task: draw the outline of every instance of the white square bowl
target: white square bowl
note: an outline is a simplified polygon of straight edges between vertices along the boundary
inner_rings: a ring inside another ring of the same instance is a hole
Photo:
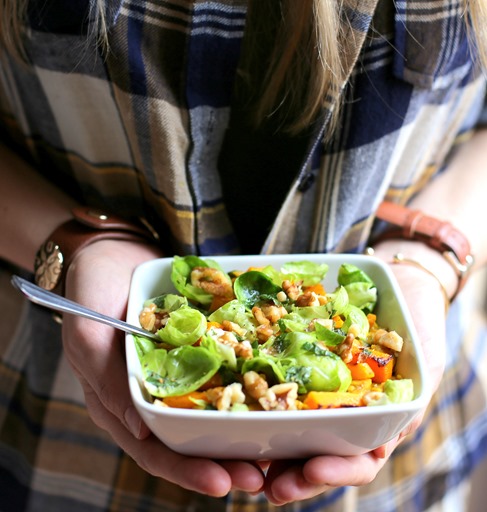
[[[135,407],[151,431],[164,443],[175,451],[187,455],[212,458],[266,460],[274,459],[305,458],[322,454],[331,454],[345,456],[362,454],[378,447],[395,437],[426,407],[428,394],[427,372],[422,350],[407,307],[394,276],[387,265],[377,258],[362,255],[294,254],[290,255],[212,257],[227,271],[272,265],[278,268],[287,262],[304,260],[327,264],[329,269],[323,283],[327,291],[336,289],[338,269],[342,263],[353,264],[365,271],[378,287],[377,319],[380,326],[397,332],[404,338],[404,346],[398,358],[396,369],[403,377],[412,379],[414,387],[414,400],[406,403],[362,407],[319,410],[231,412],[167,408],[152,404],[144,387],[141,369],[132,335],[126,335],[126,355],[130,390]],[[172,258],[163,258],[144,263],[135,270],[132,280],[126,321],[139,326],[138,316],[146,299],[165,293],[177,293],[170,280]]]

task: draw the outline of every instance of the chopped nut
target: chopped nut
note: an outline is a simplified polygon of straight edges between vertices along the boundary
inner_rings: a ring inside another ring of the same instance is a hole
[[[268,382],[255,371],[248,371],[243,376],[244,384],[244,388],[248,395],[252,398],[256,400],[264,396],[268,389]]]
[[[327,297],[322,295],[318,295],[317,297],[320,305],[324,305],[328,302],[328,298]]]
[[[235,352],[236,356],[245,359],[252,359],[253,357],[253,351],[251,343],[247,340],[245,340],[240,342],[235,346],[233,347]]]
[[[280,302],[285,302],[287,299],[288,298],[285,292],[283,291],[279,291],[276,297]]]
[[[262,311],[267,319],[268,319],[270,323],[275,323],[281,318],[287,314],[287,312],[285,308],[281,306],[279,307],[273,304],[267,304],[262,306]]]
[[[245,396],[242,390],[242,385],[239,383],[233,383],[225,387],[218,387],[207,390],[207,397],[215,408],[221,411],[229,411],[234,404],[243,404],[245,401]]]
[[[245,340],[239,342],[234,333],[226,331],[219,331],[222,333],[218,337],[218,341],[223,344],[231,347],[234,351],[237,357],[241,357],[245,359],[252,359],[253,355],[252,347],[249,341]]]
[[[382,346],[390,349],[397,352],[401,352],[403,345],[403,339],[398,333],[394,331],[386,332],[377,337],[378,330],[374,337],[374,342]]]
[[[387,331],[384,329],[377,329],[375,333],[374,332],[373,340],[376,344],[378,340],[378,339],[385,334],[387,334]]]
[[[227,320],[223,320],[222,322],[222,326],[224,330],[228,331],[233,332],[242,337],[247,333],[246,329],[245,329],[236,323]]]
[[[338,353],[343,361],[346,363],[351,363],[353,356],[352,349],[355,336],[349,332],[348,332],[345,338],[342,343],[338,347]]]
[[[233,288],[231,282],[223,272],[217,269],[209,267],[194,267],[191,272],[190,279],[192,285],[202,289],[208,293],[220,297],[233,297]]]
[[[254,306],[252,309],[252,313],[254,317],[259,324],[260,325],[269,325],[270,323],[269,319],[267,318],[261,308]]]
[[[298,384],[293,382],[289,383],[278,384],[268,389],[264,396],[259,399],[259,402],[264,410],[296,410],[297,406],[296,402],[298,394]]]
[[[167,321],[168,317],[167,313],[158,312],[156,304],[152,303],[144,307],[139,315],[139,321],[141,326],[146,330],[154,333],[164,326]]]
[[[271,325],[260,325],[256,330],[257,337],[259,341],[259,342],[264,343],[274,334],[273,328],[269,326]]]
[[[294,283],[288,280],[284,280],[282,283],[282,287],[284,291],[291,300],[296,300],[301,293],[301,287],[302,281],[298,283]]]
[[[319,306],[320,302],[317,295],[313,292],[312,291],[308,291],[298,296],[296,300],[296,304],[298,307],[302,307]]]
[[[379,391],[373,391],[366,393],[363,397],[363,401],[364,405],[368,405],[373,402],[380,400],[384,395],[384,393]]]

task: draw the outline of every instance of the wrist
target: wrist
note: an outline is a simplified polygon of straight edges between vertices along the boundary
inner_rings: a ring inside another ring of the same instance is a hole
[[[111,239],[100,239],[78,250],[72,260],[66,272],[66,277],[75,272],[81,267],[85,270],[92,268],[102,269],[111,274],[115,271],[120,271],[121,268],[127,268],[129,272],[139,265],[147,261],[165,256],[157,245],[140,241],[135,241]]]
[[[468,238],[459,230],[448,221],[429,216],[420,210],[414,210],[404,206],[386,201],[380,204],[376,213],[377,219],[389,224],[375,239],[375,245],[387,241],[395,241],[396,244],[420,242],[412,251],[417,252],[424,252],[424,261],[401,251],[392,254],[392,260],[396,263],[402,263],[414,265],[437,278],[448,300],[453,300],[462,289],[465,284],[474,264],[474,260]],[[456,276],[456,285],[452,294],[451,292],[445,262]],[[441,278],[438,273],[445,274],[445,279]],[[433,252],[425,250],[433,248]],[[436,258],[433,253],[437,253]],[[407,249],[411,249],[406,245]]]
[[[62,293],[67,270],[79,252],[93,244],[105,240],[122,240],[136,243],[155,244],[158,236],[144,224],[138,221],[128,221],[112,214],[102,212],[85,207],[79,207],[72,210],[72,218],[66,222],[57,227],[40,248],[37,253],[35,261],[35,280],[38,285],[46,289]]]
[[[391,240],[378,243],[374,245],[374,252],[376,256],[389,263],[393,261],[394,255],[400,254],[407,258],[420,262],[424,267],[433,273],[442,284],[446,291],[450,300],[454,297],[458,283],[458,278],[454,270],[447,260],[437,251],[420,242],[405,240]]]
[[[93,309],[117,318],[124,318],[127,299],[129,293],[131,280],[134,270],[138,265],[150,260],[161,257],[163,252],[154,244],[120,240],[102,239],[84,247],[78,251],[67,269],[64,288],[64,295],[70,299],[88,306]]]
[[[458,286],[458,276],[453,268],[441,253],[420,242],[407,240],[391,240],[389,241],[384,241],[374,245],[373,250],[375,256],[392,265],[395,274],[400,274],[415,275],[410,279],[426,279],[430,282],[431,286],[437,287],[443,295],[446,308],[454,297]]]

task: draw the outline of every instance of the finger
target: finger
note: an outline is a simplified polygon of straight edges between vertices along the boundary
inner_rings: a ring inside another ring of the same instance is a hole
[[[359,456],[349,457],[327,456],[313,458],[301,465],[290,464],[286,467],[282,462],[279,468],[270,468],[265,487],[266,497],[275,504],[282,504],[310,498],[334,488],[345,486],[358,486],[370,483],[375,477],[385,461],[377,458],[372,453]]]
[[[83,377],[78,376],[84,391],[85,401],[86,406],[91,418],[96,425],[103,429],[108,431],[114,418],[120,419],[116,416],[112,414],[108,415],[105,414],[106,408],[102,403],[95,392]],[[123,415],[122,425],[137,439],[142,440],[150,435],[150,430],[145,424],[135,408],[131,401]],[[107,417],[111,420],[108,424],[104,421]]]
[[[270,464],[265,481],[264,492],[268,500],[276,506],[281,506],[287,503],[307,499],[327,491],[332,487],[325,485],[317,485],[309,482],[304,478],[303,471],[303,463],[299,461],[277,461]]]
[[[383,459],[389,458],[392,453],[398,445],[402,443],[406,437],[412,433],[421,425],[424,415],[424,410],[396,437],[387,443],[379,447],[372,451],[373,455],[378,458]]]
[[[102,416],[100,410],[101,406],[109,410],[136,438],[141,439],[149,435],[149,430],[134,407],[129,390],[127,372],[123,352],[123,336],[108,327],[98,325],[84,319],[66,319],[63,323],[63,334],[66,355],[78,378],[82,382],[88,409],[94,420],[98,425]],[[98,400],[93,400],[92,394],[96,394]]]
[[[155,476],[169,481],[189,490],[216,497],[225,496],[232,488],[232,477],[226,469],[216,462],[208,459],[187,457],[176,453],[171,450],[152,435],[142,440],[135,439],[114,415],[110,413],[101,403],[95,404],[98,399],[95,392],[87,393],[92,409],[96,410],[97,424],[109,432],[116,443],[145,471]],[[252,480],[241,467],[237,469],[242,473],[241,478],[245,481]],[[257,471],[255,467],[250,467],[253,472]]]
[[[379,459],[387,459],[390,455],[396,446],[398,441],[399,437],[397,437],[385,444],[377,448],[372,451],[373,455]]]
[[[232,488],[252,493],[257,493],[262,489],[264,481],[263,473],[259,466],[252,461],[225,461],[217,462],[206,459],[186,457],[175,453],[152,435],[142,440],[136,440],[125,431],[117,418],[110,413],[100,402],[96,393],[92,390],[86,389],[85,394],[93,419],[97,425],[110,433],[115,441],[148,473],[180,485],[185,488],[213,496],[225,496]]]
[[[378,458],[371,452],[362,455],[345,457],[333,456],[326,456],[316,457],[307,461],[303,468],[303,474],[306,481],[313,484],[320,485],[326,484],[331,487],[340,487],[345,485],[358,486],[369,484],[376,476],[385,463],[385,459]]]
[[[230,474],[232,481],[232,486],[233,490],[239,490],[251,493],[257,493],[262,491],[264,484],[264,473],[257,463],[250,461],[221,460],[217,462]]]

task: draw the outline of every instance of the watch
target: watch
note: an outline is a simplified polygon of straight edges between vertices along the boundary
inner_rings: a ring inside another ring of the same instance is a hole
[[[450,223],[427,215],[419,210],[413,210],[395,203],[384,201],[380,205],[376,213],[376,218],[386,222],[391,226],[375,238],[374,242],[389,239],[407,239],[420,241],[441,253],[456,272],[458,279],[458,287],[454,295],[454,298],[465,284],[470,270],[474,263],[474,259],[469,242],[465,235]]]
[[[34,264],[34,278],[37,285],[47,290],[58,292],[62,292],[66,272],[75,255],[83,248],[99,240],[106,239],[153,243],[157,243],[159,235],[145,222],[131,222],[110,213],[106,213],[89,207],[77,207],[72,210],[73,218],[57,227],[37,251]]]

